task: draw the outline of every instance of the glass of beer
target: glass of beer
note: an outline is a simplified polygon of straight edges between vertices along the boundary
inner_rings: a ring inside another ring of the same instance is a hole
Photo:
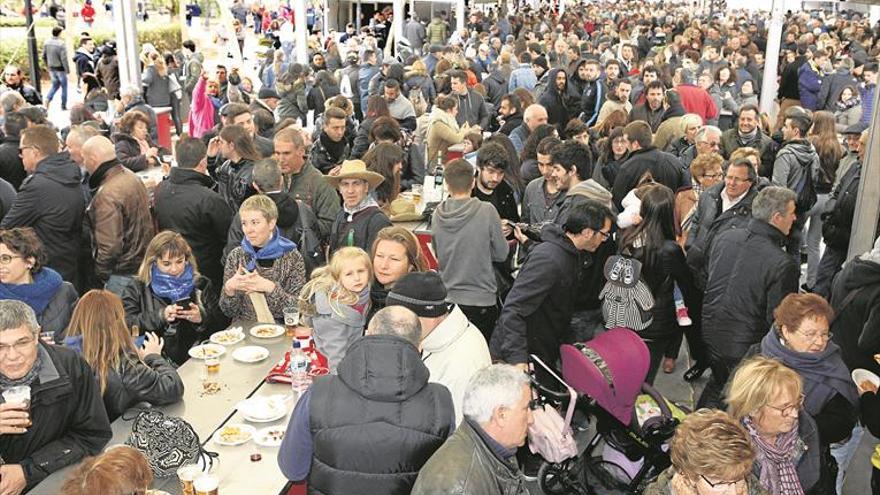
[[[22,410],[28,413],[27,424],[23,425],[24,428],[32,426],[32,421],[30,415],[31,387],[27,385],[20,386],[16,386],[5,389],[2,393],[2,396],[5,403],[18,403],[23,404]]]
[[[195,464],[189,464],[181,467],[177,470],[177,474],[182,490],[182,495],[195,495],[194,484],[195,479],[203,475],[203,473],[199,465]]]
[[[195,479],[193,484],[195,495],[219,495],[219,479],[211,474],[205,474]]]
[[[204,366],[202,374],[202,380],[206,385],[212,383],[219,386],[220,362],[219,358],[215,357],[211,357],[204,360]]]
[[[283,314],[286,333],[287,337],[293,337],[296,333],[296,329],[300,323],[300,314],[297,307],[289,307],[285,308]]]

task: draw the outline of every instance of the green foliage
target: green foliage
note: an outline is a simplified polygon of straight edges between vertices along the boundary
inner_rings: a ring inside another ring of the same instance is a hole
[[[138,29],[138,44],[151,43],[161,52],[178,50],[182,44],[181,32],[179,23],[175,22],[171,24],[144,25],[139,22]],[[28,59],[26,41],[22,30],[21,36],[0,35],[0,68],[11,62],[23,68],[28,68]],[[92,29],[91,33],[97,44],[116,39],[115,32],[103,29]],[[37,36],[37,54],[41,56],[44,41],[50,37],[50,33],[39,30]],[[46,67],[41,67],[44,72]]]
[[[26,27],[26,19],[23,17],[16,17],[0,16],[0,27],[20,27],[22,28]],[[51,28],[57,25],[57,21],[54,19],[46,17],[35,17],[35,23],[36,27],[44,27]]]

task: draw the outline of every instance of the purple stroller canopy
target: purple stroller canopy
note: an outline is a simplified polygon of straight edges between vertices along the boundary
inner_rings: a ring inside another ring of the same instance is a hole
[[[646,345],[636,332],[626,328],[614,328],[583,344],[561,345],[562,374],[565,381],[577,391],[594,399],[597,404],[625,425],[629,426],[632,420],[632,412],[649,368],[649,352]]]

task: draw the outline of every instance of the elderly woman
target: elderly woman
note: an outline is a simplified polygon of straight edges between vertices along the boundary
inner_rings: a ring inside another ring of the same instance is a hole
[[[167,355],[178,365],[188,360],[188,350],[203,335],[208,327],[209,312],[213,315],[217,304],[215,292],[209,288],[210,281],[200,275],[190,246],[180,234],[172,231],[163,231],[155,236],[149,244],[134,282],[126,288],[122,295],[126,323],[133,329],[138,327],[140,335],[151,332],[165,338]]]
[[[670,448],[672,466],[658,476],[657,480],[645,489],[644,495],[699,495],[717,493],[729,493],[739,495],[757,495],[766,493],[752,472],[756,454],[745,428],[726,413],[718,410],[700,409],[687,416],[676,429]]]
[[[462,142],[467,134],[471,132],[471,128],[466,125],[460,128],[455,118],[458,112],[458,98],[454,96],[448,96],[440,95],[437,99],[430,116],[430,124],[427,137],[427,146],[428,150],[427,161],[429,165],[437,163],[438,157],[444,164],[446,160],[446,154],[449,147]]]
[[[393,284],[409,272],[424,272],[428,270],[428,264],[422,252],[417,238],[412,232],[402,226],[390,226],[379,231],[371,249],[374,274],[374,280],[370,295],[372,300],[371,313],[374,313],[385,306],[386,297]]]
[[[678,138],[670,141],[666,151],[667,151],[679,157],[681,157],[685,150],[696,144],[696,134],[703,124],[702,119],[699,115],[693,114],[685,114],[679,121],[680,125],[678,132]]]
[[[126,322],[125,312],[118,296],[106,290],[92,290],[85,294],[76,307],[68,332],[71,337],[81,337],[82,355],[93,371],[98,383],[109,419],[113,421],[129,408],[140,402],[162,405],[178,402],[183,397],[184,385],[174,366],[161,355],[165,341],[153,333],[148,333],[142,347],[136,347]]]
[[[244,201],[239,210],[244,237],[240,246],[232,250],[227,257],[224,272],[224,284],[219,303],[223,313],[233,320],[257,320],[257,315],[251,294],[263,293],[269,310],[276,321],[283,321],[284,308],[295,306],[301,289],[305,283],[305,268],[303,259],[293,242],[281,236],[277,227],[278,211],[274,202],[265,195],[255,195]]]
[[[342,198],[343,206],[332,224],[329,243],[329,253],[331,254],[341,247],[352,246],[359,247],[366,251],[371,247],[378,232],[385,227],[390,226],[391,222],[382,211],[373,194],[377,187],[385,181],[384,177],[378,173],[368,170],[365,162],[360,160],[345,160],[342,165],[338,174],[326,177],[327,181],[339,192]]]
[[[78,298],[76,289],[70,282],[64,281],[59,273],[52,269],[42,265],[47,261],[42,243],[31,228],[14,228],[7,230],[0,230],[0,299],[10,299],[24,302],[33,310],[44,334],[51,334],[51,338],[56,342],[61,342]]]
[[[150,123],[148,115],[136,110],[130,110],[121,117],[117,124],[117,132],[112,137],[119,160],[124,166],[135,172],[161,165],[160,150],[152,141],[149,130]]]
[[[727,393],[727,402],[730,415],[744,425],[757,452],[757,458],[752,471],[759,478],[761,486],[773,495],[803,494],[815,486],[820,480],[822,462],[819,436],[815,421],[803,411],[804,400],[802,382],[798,373],[774,359],[758,356],[742,363],[735,373]]]
[[[691,182],[693,186],[683,188],[677,191],[675,197],[675,226],[679,244],[684,248],[701,192],[720,182],[723,176],[722,166],[723,158],[716,153],[709,153],[697,157],[691,162],[690,171],[692,178]]]

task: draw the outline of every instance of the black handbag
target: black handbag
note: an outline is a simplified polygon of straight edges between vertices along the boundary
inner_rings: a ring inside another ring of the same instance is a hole
[[[207,451],[203,448],[198,435],[190,424],[182,418],[167,415],[157,410],[143,410],[138,413],[133,422],[131,433],[125,444],[140,450],[145,455],[155,476],[159,478],[163,478],[175,475],[178,468],[188,464],[204,462],[206,471],[210,469],[219,454]],[[122,418],[127,420],[132,418]]]

